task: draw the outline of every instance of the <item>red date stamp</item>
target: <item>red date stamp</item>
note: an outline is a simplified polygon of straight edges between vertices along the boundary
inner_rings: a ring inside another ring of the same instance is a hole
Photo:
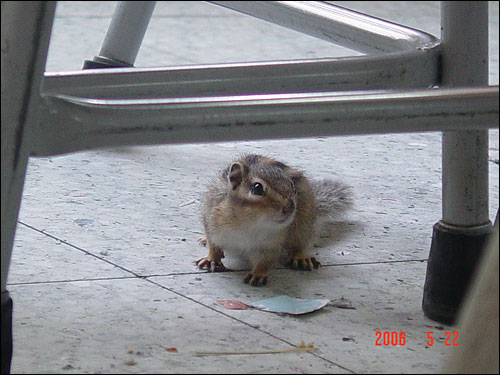
[[[451,331],[445,331],[445,341],[444,339],[445,346],[459,346],[458,339],[459,335],[458,331],[449,332]],[[429,346],[433,346],[434,344],[434,339],[432,335],[435,333],[432,331],[427,331],[427,345]]]
[[[376,335],[375,342],[375,346],[406,346],[406,331],[378,331],[374,334]],[[445,336],[444,343],[445,346],[459,346],[458,340],[460,332],[456,331],[451,332],[449,331],[444,332]],[[429,346],[433,346],[435,341],[433,335],[435,331],[427,331],[427,340],[426,344]]]
[[[376,335],[375,346],[404,346],[406,343],[406,333],[403,331],[400,332],[396,331],[391,332],[387,331],[382,332],[377,330]]]

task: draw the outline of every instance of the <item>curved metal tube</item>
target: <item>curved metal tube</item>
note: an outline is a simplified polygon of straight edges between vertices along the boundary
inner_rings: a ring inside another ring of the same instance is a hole
[[[360,13],[335,5],[320,1],[211,1],[209,2],[279,25],[339,45],[367,54],[376,54],[426,49],[431,48],[438,44],[439,40],[433,36],[424,32]]]
[[[498,126],[499,91],[497,86],[492,88],[423,90],[404,92],[369,92],[241,95],[221,97],[138,99],[89,99],[66,96],[46,97],[40,120],[39,137],[33,147],[33,155],[43,156],[101,147],[140,144],[207,142],[251,139],[282,138],[430,131],[478,128],[486,129]]]

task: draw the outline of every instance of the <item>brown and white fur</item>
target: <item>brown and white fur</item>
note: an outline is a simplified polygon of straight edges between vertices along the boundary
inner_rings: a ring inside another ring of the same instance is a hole
[[[244,278],[245,282],[255,286],[266,285],[268,273],[284,252],[287,258],[287,264],[293,269],[311,270],[321,265],[316,259],[307,255],[313,244],[313,236],[320,219],[335,216],[351,207],[352,201],[350,189],[338,181],[326,180],[310,183],[303,173],[280,162],[264,156],[250,154],[242,157],[230,164],[209,187],[204,197],[202,207],[203,224],[207,236],[199,242],[208,246],[208,255],[197,260],[196,263],[200,269],[207,269],[212,272],[226,270],[221,260],[224,256],[224,252],[232,252],[234,255],[247,258],[251,263],[253,268]]]

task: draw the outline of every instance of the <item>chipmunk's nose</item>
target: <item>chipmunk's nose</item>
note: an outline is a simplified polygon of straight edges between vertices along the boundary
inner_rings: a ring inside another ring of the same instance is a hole
[[[290,198],[287,205],[283,207],[282,212],[284,214],[288,215],[294,212],[295,208],[295,202],[291,199]]]

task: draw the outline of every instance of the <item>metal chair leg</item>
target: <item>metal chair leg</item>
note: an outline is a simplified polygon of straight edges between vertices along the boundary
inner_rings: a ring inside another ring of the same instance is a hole
[[[1,374],[9,374],[11,365],[12,353],[13,348],[12,345],[12,318],[13,304],[12,300],[9,296],[9,293],[6,291],[1,293]]]
[[[435,224],[429,258],[422,305],[425,313],[431,319],[450,324],[455,321],[456,314],[487,239],[492,229],[488,208],[488,131],[448,131],[443,133],[442,171],[443,175],[443,213],[442,220]],[[442,2],[443,87],[488,86],[488,5],[487,1],[475,2],[450,2]]]
[[[155,1],[120,1],[116,8],[99,54],[92,60],[85,60],[83,69],[100,68],[123,67],[132,67],[134,63],[150,20],[156,3]]]
[[[12,302],[6,289],[6,284],[26,170],[30,149],[30,145],[37,123],[40,101],[40,85],[44,72],[49,40],[55,8],[55,2],[35,1],[31,2],[1,2],[1,28],[2,42],[1,57],[2,75],[1,84],[2,88],[1,135],[1,267],[1,306],[2,318],[1,345],[2,373],[9,373],[12,353]]]

